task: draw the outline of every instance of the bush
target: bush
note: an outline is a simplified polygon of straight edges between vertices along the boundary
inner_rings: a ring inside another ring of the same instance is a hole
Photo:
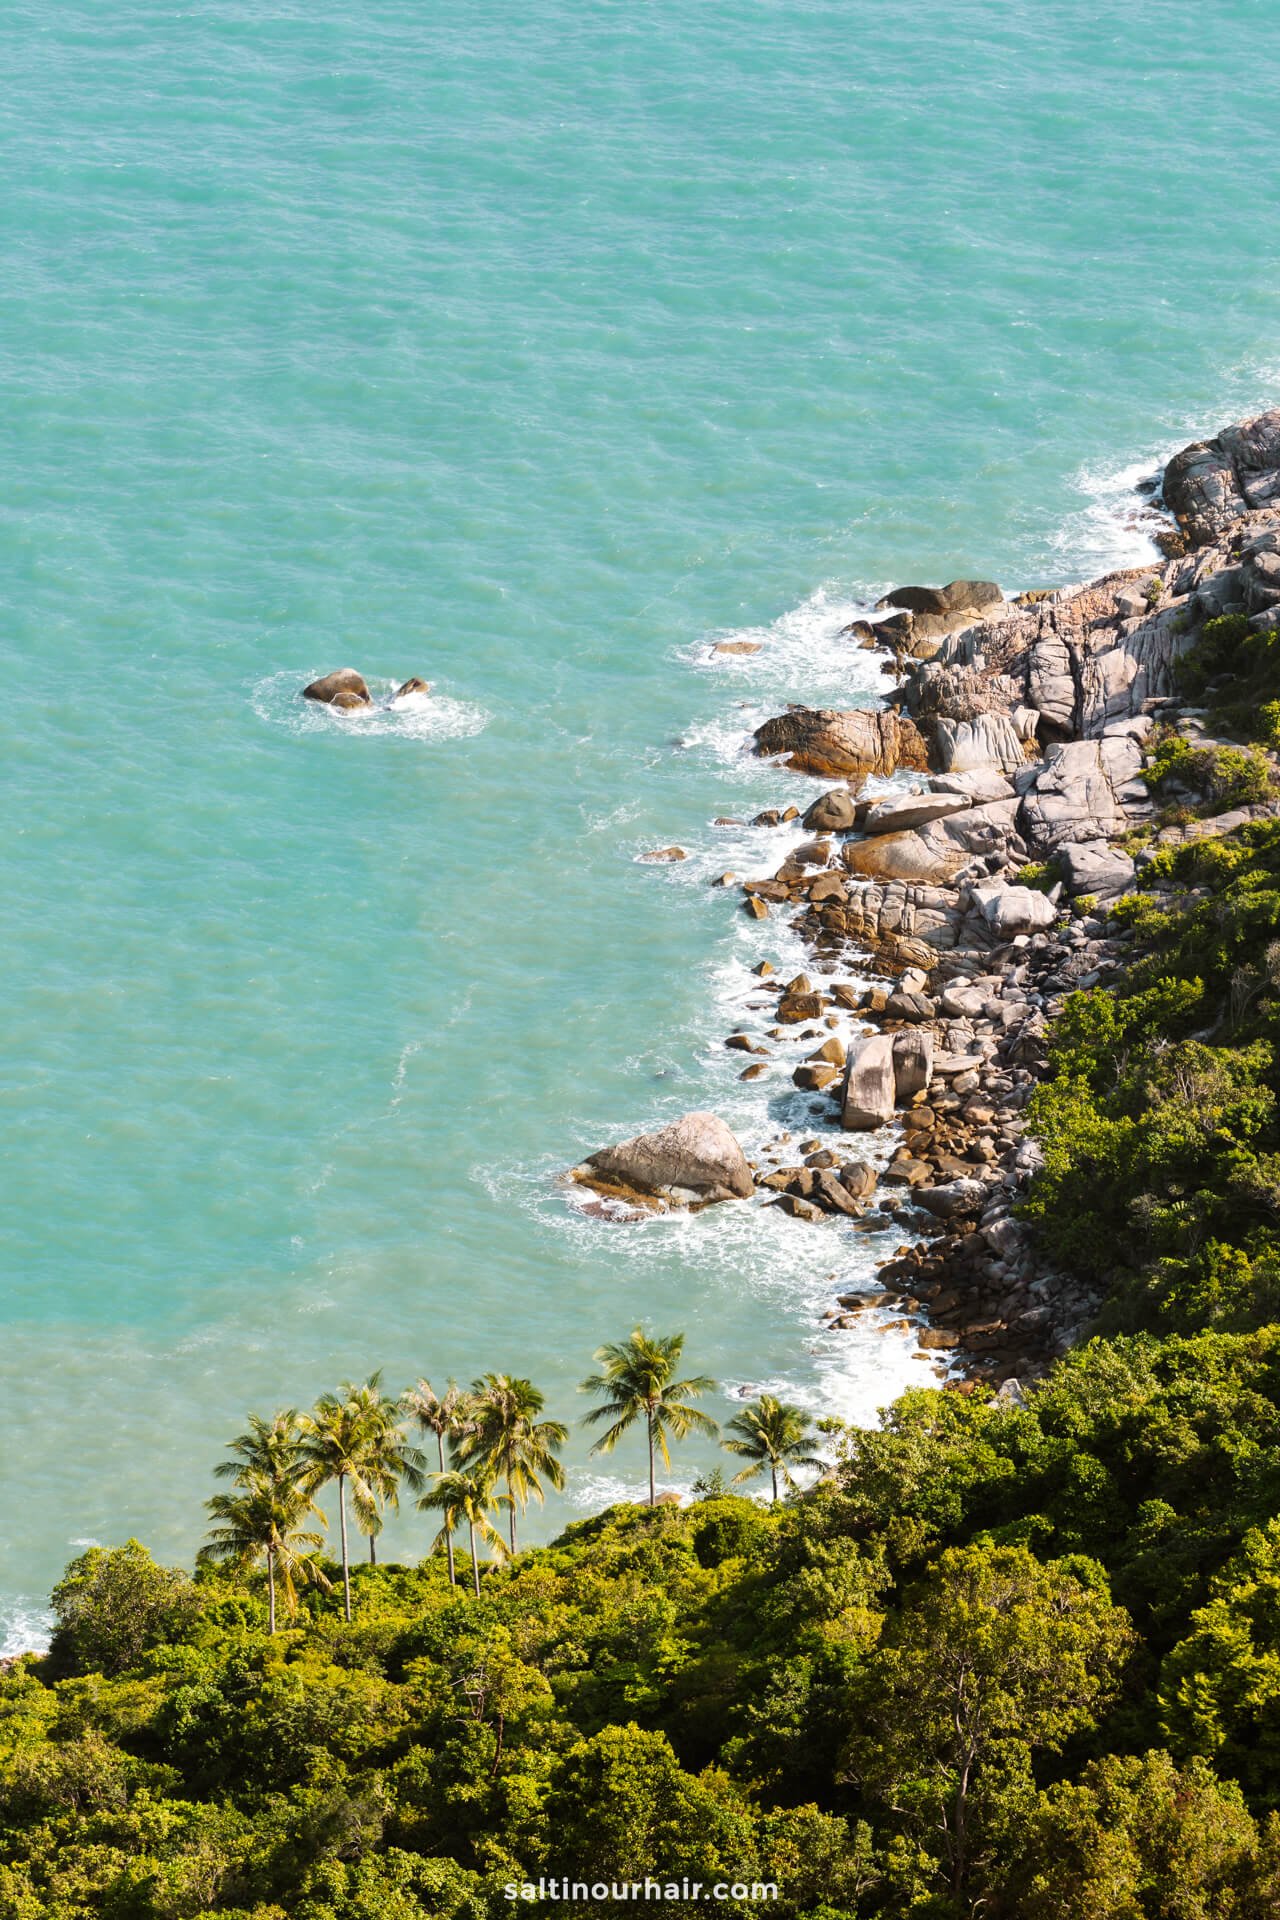
[[[159,1566],[141,1544],[131,1539],[123,1548],[92,1548],[72,1562],[50,1598],[56,1623],[49,1658],[56,1672],[69,1674],[99,1671],[112,1676],[136,1667],[150,1648],[187,1639],[201,1612],[201,1596],[193,1581],[181,1570]]]

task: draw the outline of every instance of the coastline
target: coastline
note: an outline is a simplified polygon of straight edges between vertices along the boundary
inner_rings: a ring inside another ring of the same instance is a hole
[[[1280,581],[1272,579],[1280,517],[1280,409],[1185,448],[1135,490],[1163,557],[1075,586],[1005,595],[990,581],[897,590],[844,632],[851,646],[876,652],[892,682],[878,708],[789,708],[754,731],[760,757],[834,783],[808,807],[769,808],[750,824],[809,831],[765,877],[718,876],[754,920],[780,919],[805,945],[806,969],[786,981],[762,962],[752,1009],[773,1015],[763,1035],[745,1025],[724,1041],[747,1056],[744,1081],[790,1066],[793,1086],[811,1097],[805,1130],[782,1129],[750,1161],[756,1191],[792,1218],[902,1236],[871,1291],[838,1294],[822,1317],[827,1330],[847,1330],[871,1307],[916,1338],[949,1387],[1003,1386],[1011,1396],[1087,1335],[1104,1296],[1045,1259],[1019,1210],[1043,1155],[1026,1128],[1026,1106],[1048,1071],[1048,1037],[1068,995],[1121,977],[1134,935],[1112,912],[1160,850],[1278,812],[1273,800],[1188,817],[1158,807],[1147,780],[1153,743],[1170,735],[1215,747],[1200,713],[1179,695],[1175,666],[1213,617],[1242,612],[1256,629],[1280,623]]]

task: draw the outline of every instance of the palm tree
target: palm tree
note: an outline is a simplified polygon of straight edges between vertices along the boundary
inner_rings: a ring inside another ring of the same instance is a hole
[[[712,1436],[719,1431],[715,1420],[688,1402],[715,1389],[715,1382],[706,1375],[677,1381],[674,1376],[683,1352],[684,1334],[649,1337],[637,1326],[625,1342],[605,1344],[593,1355],[603,1370],[582,1382],[580,1390],[600,1397],[603,1403],[585,1416],[584,1424],[591,1425],[607,1420],[612,1423],[592,1448],[592,1453],[611,1452],[624,1433],[642,1418],[647,1431],[649,1470],[649,1504],[655,1507],[655,1448],[660,1451],[665,1466],[670,1467],[668,1435],[680,1441],[695,1430]]]
[[[316,1585],[328,1591],[330,1583],[313,1557],[323,1543],[320,1532],[300,1528],[298,1522],[310,1515],[324,1522],[303,1483],[274,1480],[244,1468],[238,1480],[238,1492],[216,1494],[205,1505],[217,1524],[196,1559],[202,1563],[227,1562],[243,1570],[265,1559],[269,1605],[269,1633],[276,1633],[276,1580],[281,1579],[286,1607],[291,1618],[297,1613],[297,1585]]]
[[[474,1594],[480,1596],[480,1577],[477,1550],[477,1535],[489,1545],[496,1559],[506,1558],[507,1550],[501,1536],[488,1519],[493,1508],[508,1504],[509,1495],[495,1493],[493,1479],[477,1468],[469,1472],[458,1470],[432,1475],[434,1484],[417,1502],[419,1509],[440,1511],[443,1523],[433,1545],[448,1544],[455,1529],[465,1520],[468,1527]]]
[[[452,1443],[465,1432],[470,1418],[470,1402],[451,1377],[443,1395],[437,1395],[428,1380],[422,1378],[402,1395],[401,1406],[418,1424],[423,1431],[433,1433],[436,1437],[440,1474],[445,1472],[444,1444],[447,1437]],[[448,1531],[446,1539],[449,1579],[451,1585],[455,1583],[455,1569],[452,1533]]]
[[[476,1464],[483,1472],[504,1480],[508,1499],[510,1553],[517,1552],[516,1523],[517,1505],[523,1511],[532,1496],[541,1504],[544,1498],[543,1477],[558,1491],[564,1486],[564,1469],[555,1454],[568,1438],[568,1427],[557,1421],[537,1421],[544,1404],[543,1394],[527,1379],[489,1373],[472,1383],[468,1424],[458,1437],[453,1449],[457,1465]]]
[[[402,1476],[412,1485],[422,1485],[422,1457],[406,1443],[393,1424],[397,1406],[382,1393],[379,1371],[360,1386],[345,1381],[336,1393],[322,1395],[313,1412],[300,1418],[302,1453],[309,1469],[311,1492],[330,1481],[337,1481],[345,1620],[352,1619],[346,1496],[349,1483],[357,1526],[372,1537],[381,1525],[380,1506],[396,1497],[396,1481]]]
[[[425,1484],[426,1462],[421,1452],[408,1441],[399,1420],[400,1406],[381,1391],[381,1374],[375,1374],[368,1383],[356,1389],[353,1398],[368,1420],[368,1437],[365,1451],[363,1479],[372,1496],[372,1502],[356,1500],[353,1486],[353,1506],[358,1527],[368,1537],[370,1565],[377,1565],[376,1540],[383,1527],[382,1511],[387,1507],[399,1510],[399,1486],[402,1481],[415,1493]]]
[[[759,1476],[767,1467],[771,1474],[773,1504],[778,1502],[779,1476],[790,1491],[798,1487],[790,1467],[820,1468],[826,1463],[806,1450],[813,1446],[811,1416],[799,1407],[780,1402],[774,1397],[763,1393],[756,1402],[728,1422],[728,1431],[737,1437],[723,1439],[723,1447],[752,1463],[734,1476],[732,1484],[740,1484]]]

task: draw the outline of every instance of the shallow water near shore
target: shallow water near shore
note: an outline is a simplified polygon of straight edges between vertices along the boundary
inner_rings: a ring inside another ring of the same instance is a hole
[[[13,136],[0,222],[8,268],[3,384],[7,831],[0,846],[0,911],[10,975],[0,1052],[6,1131],[0,1367],[0,1582],[10,1645],[28,1645],[47,1587],[80,1543],[139,1535],[165,1556],[194,1551],[217,1450],[244,1418],[384,1366],[390,1384],[503,1367],[530,1373],[569,1419],[594,1346],[638,1322],[686,1329],[690,1364],[724,1383],[712,1410],[761,1385],[862,1421],[909,1382],[935,1378],[903,1334],[817,1330],[836,1285],[868,1281],[883,1246],[749,1205],[627,1228],[571,1208],[551,1177],[592,1147],[697,1106],[714,1106],[754,1144],[813,1119],[784,1072],[745,1086],[723,1040],[750,1010],[754,961],[800,962],[779,920],[750,924],[712,877],[775,867],[786,835],[714,825],[821,789],[746,755],[748,730],[788,700],[874,702],[883,677],[838,629],[894,581],[988,574],[1010,587],[1062,584],[1150,554],[1133,482],[1183,440],[1280,399],[1274,218],[1280,159],[1241,130],[1265,125],[1280,69],[1280,23],[1259,0],[1206,0],[1179,24],[1147,0],[1102,25],[1084,0],[1046,9],[921,0],[907,8],[568,5],[219,5],[191,14],[130,0],[109,11],[74,0],[56,13],[19,4],[7,41]],[[597,1461],[574,1433],[569,1496],[526,1520],[531,1539],[643,1483],[639,1447]],[[428,703],[343,721],[294,697],[316,672],[351,663],[385,696],[411,673],[433,682]],[[417,1551],[425,1518],[391,1522],[385,1552]],[[690,1444],[672,1474],[685,1487],[716,1455]],[[675,842],[690,858],[654,867],[636,856]],[[758,640],[757,655],[713,656],[722,638]]]

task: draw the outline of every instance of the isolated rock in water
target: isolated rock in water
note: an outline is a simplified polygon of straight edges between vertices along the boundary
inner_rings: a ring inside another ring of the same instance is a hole
[[[855,1040],[850,1044],[842,1097],[841,1125],[847,1130],[873,1130],[888,1123],[893,1116],[895,1101],[895,1079],[893,1059],[893,1036],[886,1034],[873,1034]]]
[[[411,677],[400,686],[393,697],[393,703],[415,695],[424,695],[430,692],[430,684],[417,677]]]
[[[909,1103],[917,1093],[927,1090],[931,1082],[934,1052],[934,1039],[932,1033],[916,1029],[909,1032],[897,1032],[892,1037],[892,1054],[896,1103],[901,1106]]]
[[[744,656],[756,654],[761,651],[761,643],[745,640],[717,642],[712,649],[713,654],[733,656]]]
[[[684,1116],[667,1127],[603,1149],[572,1170],[572,1178],[601,1192],[673,1205],[702,1204],[750,1196],[754,1190],[752,1175],[739,1142],[725,1123],[712,1113],[696,1112]]]
[[[368,687],[363,677],[355,669],[343,668],[325,675],[303,688],[301,697],[317,702],[335,706],[344,710],[371,706],[372,702]]]
[[[820,796],[804,814],[802,824],[807,830],[815,832],[835,832],[852,830],[856,819],[856,803],[848,789],[838,788]]]
[[[770,720],[755,732],[755,752],[766,756],[785,755],[796,770],[859,780],[870,774],[887,775],[902,767],[924,770],[928,763],[925,743],[914,723],[889,710],[854,709],[850,710],[795,708]]]
[[[674,845],[663,848],[647,851],[638,857],[643,861],[653,863],[663,863],[680,862],[687,858],[686,850],[678,846]]]
[[[919,614],[952,614],[970,610],[976,612],[1002,602],[1004,596],[998,584],[988,581],[956,580],[941,588],[910,586],[895,589],[878,603],[878,607],[903,609]]]
[[[972,892],[972,903],[990,930],[1000,939],[1010,939],[1019,934],[1040,931],[1049,928],[1057,918],[1057,911],[1046,895],[1032,888],[1013,886],[999,887],[976,887]]]

